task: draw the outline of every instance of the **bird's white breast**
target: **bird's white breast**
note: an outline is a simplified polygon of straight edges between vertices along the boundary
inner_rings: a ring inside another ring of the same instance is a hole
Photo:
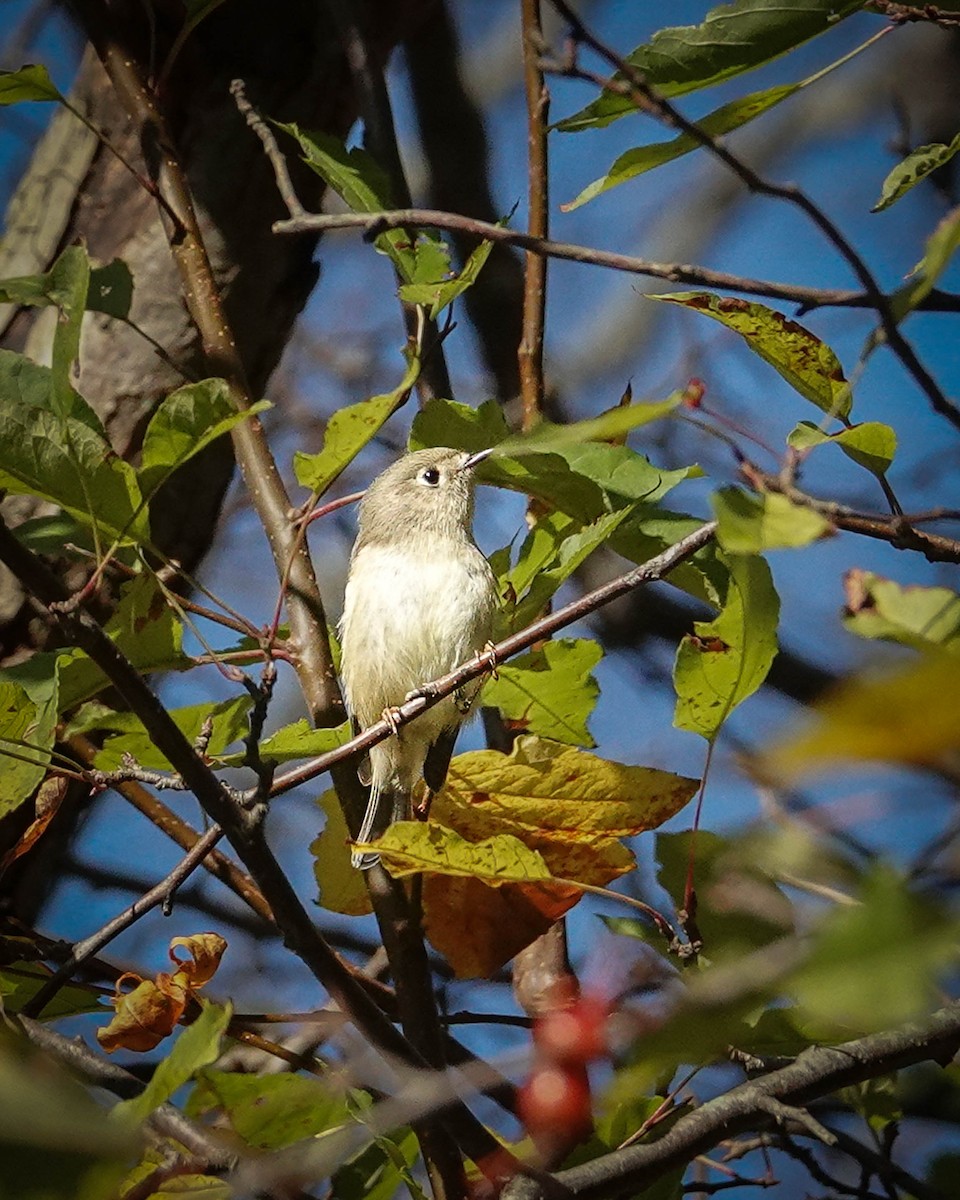
[[[355,554],[347,586],[341,628],[344,680],[349,706],[364,726],[377,719],[384,707],[401,703],[408,692],[452,669],[483,647],[490,634],[495,595],[493,580],[488,564],[474,545],[444,542],[425,547],[422,542],[414,554],[379,544],[364,546]]]

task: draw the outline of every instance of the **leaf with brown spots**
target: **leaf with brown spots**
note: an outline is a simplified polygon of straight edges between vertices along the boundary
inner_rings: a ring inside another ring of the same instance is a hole
[[[651,295],[647,298],[678,304],[700,312],[718,321],[739,334],[751,350],[767,362],[799,393],[823,411],[840,418],[848,417],[853,397],[839,360],[831,348],[803,326],[760,303],[718,296],[707,292],[683,292],[679,293]]]

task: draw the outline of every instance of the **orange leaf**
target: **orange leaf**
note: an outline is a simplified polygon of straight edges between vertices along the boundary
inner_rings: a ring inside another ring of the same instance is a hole
[[[156,981],[141,980],[131,993],[122,994],[120,990],[125,981],[139,977],[126,973],[117,982],[117,990],[114,1000],[116,1013],[107,1026],[97,1030],[98,1042],[108,1053],[120,1048],[141,1052],[150,1050],[171,1033],[183,1013],[189,993],[187,982],[180,977],[161,974]]]
[[[169,950],[169,956],[178,969],[178,974],[182,974],[188,979],[190,987],[198,988],[209,982],[218,968],[227,943],[219,934],[210,932],[184,937],[178,937],[171,940]],[[174,951],[178,946],[186,949],[190,957],[186,959],[179,959]]]
[[[538,937],[579,900],[582,894],[578,888],[555,884],[506,884],[495,888],[468,877],[430,874],[423,877],[424,930],[430,942],[448,961],[459,978],[486,978]]]

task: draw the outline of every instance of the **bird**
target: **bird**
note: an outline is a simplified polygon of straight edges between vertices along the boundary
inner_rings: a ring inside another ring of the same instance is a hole
[[[475,481],[473,469],[489,452],[470,453],[445,447],[407,452],[369,485],[360,503],[358,533],[351,556],[340,623],[341,673],[348,712],[361,730],[385,718],[422,685],[445,674],[489,648],[498,597],[496,578],[472,535]],[[370,783],[370,797],[356,841],[369,842],[394,821],[410,818],[412,792],[421,777],[433,793],[443,785],[457,733],[480,689],[478,684],[446,697],[370,749],[368,769],[360,771],[362,780]],[[375,853],[353,851],[352,865],[366,871],[380,860]]]

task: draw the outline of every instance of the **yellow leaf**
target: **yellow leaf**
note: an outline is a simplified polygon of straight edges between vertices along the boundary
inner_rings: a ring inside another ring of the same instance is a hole
[[[541,855],[530,849],[515,837],[507,834],[496,835],[481,842],[469,842],[454,831],[432,820],[428,823],[409,821],[395,822],[373,844],[392,875],[398,877],[432,871],[481,879],[496,887],[508,882],[522,883],[549,880],[551,874]]]
[[[932,653],[906,667],[881,673],[868,672],[843,682],[816,707],[813,723],[808,729],[773,746],[758,762],[763,773],[790,780],[824,770],[828,765],[839,762],[868,760],[918,765],[936,765],[946,754],[960,750],[960,673],[955,656]]]
[[[351,861],[348,830],[335,792],[331,790],[322,795],[317,803],[325,815],[324,831],[310,844],[310,851],[314,858],[314,872],[319,890],[319,903],[327,910],[350,916],[363,916],[373,911],[362,872],[353,867]]]
[[[431,817],[474,842],[498,833],[512,833],[530,847],[542,853],[553,875],[595,882],[569,866],[562,855],[574,853],[577,846],[590,849],[652,829],[678,812],[696,792],[698,781],[652,768],[623,765],[546,739],[531,736],[519,738],[509,756],[492,750],[462,754],[453,761],[444,787],[432,806]]]

